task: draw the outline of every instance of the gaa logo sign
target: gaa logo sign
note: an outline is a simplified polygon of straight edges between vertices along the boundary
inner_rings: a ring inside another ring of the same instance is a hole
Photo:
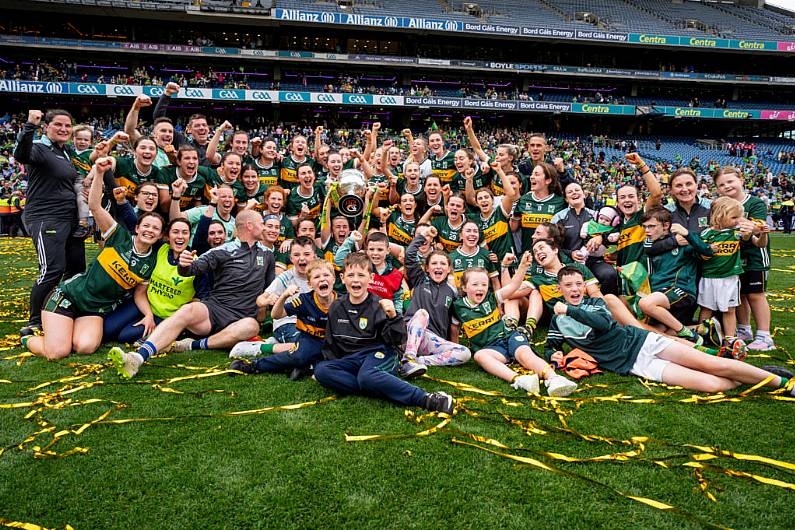
[[[63,87],[61,83],[53,82],[51,82],[46,84],[45,88],[45,92],[48,93],[58,93],[58,94],[63,92]]]
[[[81,94],[87,94],[98,95],[99,91],[97,87],[93,85],[83,84],[77,84],[77,92]]]
[[[148,91],[150,96],[162,96],[164,93],[164,89],[161,87],[150,87]]]
[[[240,99],[237,93],[233,90],[222,90],[220,91],[219,92],[219,98],[222,99]]]
[[[348,217],[356,217],[364,210],[364,203],[360,196],[354,195],[347,195],[340,198],[338,205],[339,212]]]
[[[186,88],[185,91],[185,97],[194,98],[204,98],[204,94],[202,90],[200,89],[196,89]]]
[[[286,101],[301,102],[305,102],[305,100],[302,94],[294,92],[286,92],[284,97]]]
[[[335,102],[334,98],[332,94],[319,94],[316,99],[320,102],[334,103]]]
[[[368,102],[366,97],[362,95],[352,95],[348,97],[348,99],[349,103],[354,104],[367,104],[367,101]]]
[[[269,93],[266,91],[252,91],[251,93],[251,97],[253,100],[264,101],[271,101],[271,97]]]
[[[395,97],[387,96],[378,96],[378,100],[377,98],[378,103],[386,105],[398,105],[397,101]]]
[[[115,85],[112,90],[113,94],[118,95],[127,95],[131,96],[135,95],[135,91],[133,87],[129,86],[123,86]]]

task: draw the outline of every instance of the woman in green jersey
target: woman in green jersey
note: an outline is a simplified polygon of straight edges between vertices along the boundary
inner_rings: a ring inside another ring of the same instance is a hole
[[[253,165],[248,165],[243,168],[240,180],[240,185],[235,191],[235,197],[237,201],[237,212],[247,208],[252,209],[261,213],[265,208],[264,199],[264,195],[268,187],[260,182],[257,168]]]
[[[545,222],[549,222],[556,213],[566,208],[566,202],[562,196],[557,169],[553,165],[542,162],[535,166],[530,176],[530,191],[521,197],[515,210],[511,225],[513,231],[521,230],[522,251],[529,251],[532,246],[532,235],[538,225]]]
[[[34,354],[51,359],[59,359],[67,356],[73,351],[83,354],[93,353],[101,343],[103,317],[117,307],[130,291],[134,290],[145,296],[146,284],[154,269],[156,257],[153,247],[160,239],[163,227],[163,218],[155,213],[144,214],[139,221],[134,235],[117,223],[109,213],[102,208],[103,176],[112,167],[115,160],[108,157],[99,158],[92,170],[97,176],[93,178],[89,196],[89,208],[106,244],[86,271],[60,283],[53,291],[42,310],[42,322],[43,336],[22,337],[23,344]]]
[[[506,175],[498,164],[492,162],[492,171],[502,179],[505,194],[498,198],[499,203],[495,204],[495,198],[492,191],[488,187],[474,188],[474,177],[467,176],[466,189],[467,197],[473,196],[479,209],[479,213],[468,216],[479,225],[486,248],[495,254],[500,262],[507,253],[515,254],[515,247],[512,233],[510,227],[510,218],[511,212],[518,198],[521,185],[518,176],[512,173]]]

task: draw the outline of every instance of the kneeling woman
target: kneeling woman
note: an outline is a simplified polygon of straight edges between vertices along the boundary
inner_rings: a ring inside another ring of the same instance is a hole
[[[144,293],[136,290],[134,297],[123,304],[104,319],[103,342],[116,341],[126,343],[132,343],[149,335],[160,322],[171,315],[183,305],[206,295],[207,283],[204,275],[197,277],[181,277],[177,271],[179,254],[188,248],[190,237],[190,225],[185,218],[176,218],[169,223],[166,231],[168,245],[161,245],[156,254],[156,263],[147,288]]]
[[[113,165],[115,160],[105,157],[98,160],[92,170],[97,175],[92,181],[88,202],[90,210],[105,241],[105,246],[86,271],[59,284],[46,302],[42,312],[43,336],[32,336],[22,341],[32,353],[51,359],[59,359],[68,356],[73,350],[82,354],[92,354],[102,342],[103,317],[118,306],[128,292],[134,289],[145,296],[146,284],[155,267],[156,255],[152,247],[160,241],[164,223],[162,217],[155,213],[145,213],[139,220],[133,235],[115,221],[111,215],[102,208],[103,176]]]

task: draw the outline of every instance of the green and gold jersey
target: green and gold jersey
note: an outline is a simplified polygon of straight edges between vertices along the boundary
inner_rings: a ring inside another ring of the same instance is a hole
[[[498,203],[488,218],[484,220],[480,213],[470,215],[469,218],[478,224],[482,235],[482,241],[486,243],[488,249],[496,254],[500,261],[508,253],[516,253],[512,233],[510,229],[509,220],[504,214],[500,205]]]
[[[542,269],[535,271],[530,277],[529,284],[538,290],[544,303],[545,307],[551,311],[555,303],[559,301],[564,302],[563,296],[559,289],[558,284],[557,273],[553,274],[547,272]],[[583,265],[575,262],[568,265],[576,268],[582,273],[586,286],[591,285],[598,285],[598,282],[589,269]]]
[[[431,164],[432,174],[440,179],[442,185],[451,184],[453,177],[456,172],[454,161],[454,153],[450,151],[447,151],[438,159],[435,154],[431,153],[429,157]]]
[[[275,245],[278,249],[286,239],[295,239],[295,234],[293,225],[287,215],[283,214],[279,214],[280,220],[280,234]]]
[[[498,264],[493,262],[489,259],[489,251],[479,246],[476,252],[471,255],[465,254],[460,247],[448,254],[452,264],[452,271],[455,281],[456,288],[460,286],[460,280],[465,270],[478,267],[486,269],[490,278],[499,276]]]
[[[437,229],[439,239],[444,248],[445,252],[449,253],[459,247],[461,243],[460,233],[464,223],[464,220],[456,227],[451,226],[447,216],[441,216],[432,219],[430,224]]]
[[[215,170],[202,166],[198,166],[196,175],[191,180],[185,179],[187,183],[187,187],[180,198],[180,209],[184,210],[200,204],[209,204],[211,196],[209,192],[211,188],[221,183],[219,178]],[[180,177],[184,178],[180,173],[177,166],[169,166],[160,169],[158,183],[168,187]]]
[[[618,266],[642,260],[644,256],[644,244],[646,237],[645,232],[641,225],[641,219],[645,213],[640,209],[627,219],[623,218],[619,227],[619,238],[617,242],[617,257],[616,261]]]
[[[397,210],[391,212],[387,222],[387,234],[391,242],[401,245],[406,246],[411,243],[415,232],[415,221],[408,221],[404,219],[402,213]]]
[[[286,203],[285,211],[286,215],[290,217],[300,215],[302,208],[305,203],[309,210],[309,214],[307,215],[307,219],[315,220],[319,218],[324,200],[325,196],[325,188],[321,185],[315,184],[311,195],[307,196],[302,195],[300,187],[296,187],[291,190]]]
[[[510,335],[501,318],[496,296],[490,290],[483,302],[474,306],[467,297],[458,298],[454,301],[453,306],[454,323],[459,324],[462,332],[469,340],[473,351],[480,350],[495,342]]]
[[[750,241],[741,243],[741,260],[744,271],[766,271],[770,269],[770,238],[768,238],[768,243],[766,247],[762,248],[757,247]],[[745,199],[742,203],[746,218],[757,223],[765,223],[767,216],[767,208],[765,204],[762,200],[755,196],[747,195]]]
[[[235,198],[238,206],[242,208],[245,207],[249,200],[253,199],[257,201],[257,205],[253,209],[258,212],[262,212],[265,208],[264,199],[264,194],[268,187],[267,185],[260,183],[257,190],[251,196],[241,184],[235,191]]]
[[[514,214],[521,217],[522,251],[529,251],[532,247],[532,236],[535,230],[540,224],[551,221],[552,217],[558,212],[566,208],[567,204],[563,198],[558,195],[552,194],[543,199],[537,199],[532,191],[520,197]]]
[[[140,184],[147,181],[158,183],[160,182],[160,169],[152,165],[147,173],[142,173],[137,167],[133,157],[117,157],[116,164],[114,172],[114,176],[117,186],[124,187],[127,191],[127,196],[128,200],[133,200]]]
[[[122,302],[127,292],[149,279],[156,265],[157,254],[151,247],[145,255],[138,254],[134,248],[134,238],[128,231],[118,224],[114,224],[103,236],[105,240],[105,246],[87,270],[61,283],[59,287],[66,296],[81,312],[106,314],[112,311]]]
[[[715,245],[717,249],[713,248],[713,256],[702,256],[703,261],[700,274],[705,278],[725,278],[742,274],[744,270],[741,261],[741,236],[738,230],[732,229],[717,230],[709,228],[700,233],[700,238],[708,245]]]
[[[90,148],[78,152],[74,147],[70,152],[70,158],[73,165],[81,177],[85,177],[92,168],[92,164],[89,158],[94,149]]]
[[[303,164],[309,164],[314,167],[315,161],[307,155],[303,161],[296,161],[291,154],[283,159],[280,163],[279,185],[288,190],[291,190],[298,186],[297,168]]]
[[[490,173],[483,174],[479,167],[477,167],[475,175],[473,177],[473,187],[476,192],[480,189],[488,187],[490,183],[489,177]],[[455,192],[464,192],[466,188],[466,177],[458,172],[457,172],[452,176],[451,189]]]
[[[274,160],[269,168],[261,164],[259,160],[255,160],[253,165],[256,168],[259,179],[261,185],[268,187],[278,185],[280,176],[281,167],[279,162]]]

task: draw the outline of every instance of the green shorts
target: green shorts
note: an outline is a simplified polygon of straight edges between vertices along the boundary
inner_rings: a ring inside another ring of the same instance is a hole
[[[42,310],[49,312],[65,316],[74,320],[83,316],[102,316],[98,313],[80,311],[76,306],[72,300],[65,295],[59,286],[52,291],[45,304]]]

